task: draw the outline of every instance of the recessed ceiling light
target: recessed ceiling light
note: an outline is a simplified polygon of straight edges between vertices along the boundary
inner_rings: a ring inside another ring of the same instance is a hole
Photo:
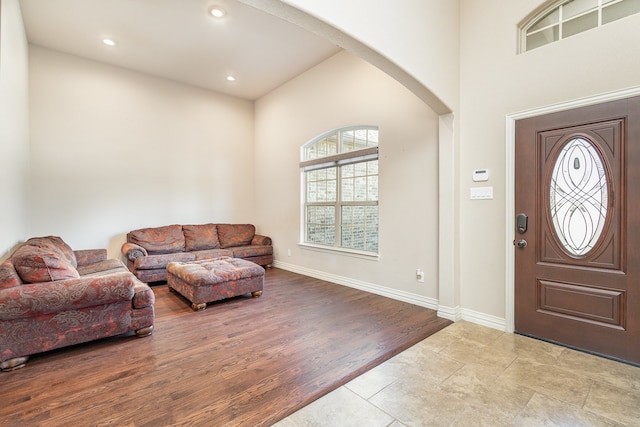
[[[108,46],[116,46],[116,42],[114,40],[110,39],[102,39],[103,43]]]
[[[236,80],[237,79],[233,76],[232,75],[228,75],[226,78],[227,81],[232,82]]]
[[[209,13],[214,17],[217,18],[221,18],[226,15],[226,11],[222,8],[219,6],[213,6],[209,9]]]

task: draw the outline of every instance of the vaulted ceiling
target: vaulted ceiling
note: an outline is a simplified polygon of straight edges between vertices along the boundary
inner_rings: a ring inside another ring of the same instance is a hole
[[[292,24],[233,0],[20,0],[27,37],[30,43],[59,51],[239,97],[252,100],[260,97],[339,51],[339,47]],[[224,17],[214,18],[209,12],[214,5],[224,9]],[[103,39],[114,40],[115,46],[104,45]],[[228,81],[227,76],[233,76],[236,81]]]

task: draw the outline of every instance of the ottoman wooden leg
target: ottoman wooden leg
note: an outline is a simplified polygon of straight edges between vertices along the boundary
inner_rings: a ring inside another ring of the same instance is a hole
[[[260,297],[262,295],[263,291],[261,290],[257,291],[255,291],[251,293],[254,298],[256,297]]]
[[[205,303],[195,304],[197,303],[192,303],[192,305],[191,306],[194,311],[200,311],[205,309],[207,304]]]

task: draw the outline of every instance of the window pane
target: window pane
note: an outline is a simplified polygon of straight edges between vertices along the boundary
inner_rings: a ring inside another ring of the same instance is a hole
[[[306,172],[306,201],[310,203],[321,202],[335,202],[337,199],[337,181],[335,178],[336,168],[330,168],[328,169],[324,169]]]
[[[598,5],[598,0],[572,0],[562,6],[562,13],[563,21],[588,11],[593,10],[597,11]]]
[[[377,175],[378,173],[378,161],[376,160],[371,161],[367,162],[367,173],[370,175]]]
[[[307,185],[307,202],[308,202],[312,203],[317,202],[317,183],[315,182],[308,182]]]
[[[594,28],[598,27],[598,15],[597,11],[595,11],[590,13],[571,20],[563,23],[562,30],[562,37],[566,38],[584,31]]]
[[[372,201],[377,201],[378,199],[378,176],[370,176],[367,181],[367,199],[365,200]]]
[[[559,40],[559,29],[558,25],[553,27],[533,34],[528,35],[526,41],[526,50],[528,51],[547,44]]]
[[[368,144],[366,144],[370,147],[378,146],[378,135],[379,133],[377,129],[368,129],[367,132]]]
[[[325,157],[329,155],[337,154],[337,143],[338,139],[337,134],[333,134],[310,145],[305,149],[304,156],[304,160],[310,160]]]
[[[353,201],[355,197],[354,192],[354,180],[355,179],[352,178],[348,179],[343,179],[342,182],[341,192],[342,195],[341,200],[346,202]]]
[[[332,206],[308,206],[307,210],[306,241],[308,242],[326,245],[335,245],[335,208]]]
[[[365,162],[361,162],[363,163],[358,163],[353,165],[354,167],[354,176],[359,177],[366,176],[367,174],[367,163]]]
[[[375,226],[376,230],[379,223],[378,214],[378,206],[367,206],[366,209],[366,218],[365,216],[366,223],[368,227],[372,227]]]
[[[346,130],[342,132],[342,152],[348,152],[365,148],[378,146],[378,130],[372,129],[352,129],[350,130]]]
[[[341,246],[347,248],[377,252],[378,250],[378,206],[343,206],[341,210]]]
[[[640,0],[624,0],[618,3],[614,4],[607,7],[603,8],[602,15],[602,22],[603,24],[611,22],[616,20],[633,14],[640,13]]]
[[[598,241],[603,231],[608,214],[609,186],[604,162],[598,151],[591,142],[583,138],[574,138],[566,143],[555,162],[549,190],[550,212],[557,238],[568,252],[577,256],[582,256],[589,252]]]
[[[535,24],[530,27],[528,33],[531,33],[536,31],[547,27],[551,25],[557,25],[559,21],[559,9],[555,9],[542,18]]]
[[[367,195],[367,178],[365,177],[354,178],[354,197],[355,201],[366,201]]]

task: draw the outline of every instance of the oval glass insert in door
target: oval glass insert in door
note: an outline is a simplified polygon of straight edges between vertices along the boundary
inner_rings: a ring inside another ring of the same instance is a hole
[[[555,162],[550,182],[549,195],[550,213],[557,238],[566,251],[571,255],[580,257],[588,253],[596,244],[603,231],[606,220],[608,207],[608,182],[604,163],[598,151],[590,141],[583,137],[578,137],[569,140],[561,150]]]

